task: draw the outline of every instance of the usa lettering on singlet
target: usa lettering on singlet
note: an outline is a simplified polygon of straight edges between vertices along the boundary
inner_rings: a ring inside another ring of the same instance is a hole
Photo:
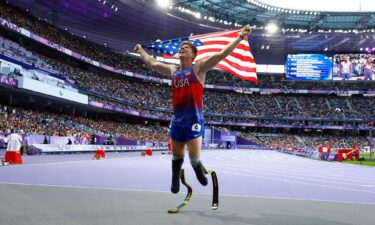
[[[174,73],[172,77],[172,99],[174,115],[173,122],[178,124],[185,125],[203,122],[203,86],[194,73],[193,66],[192,66],[185,70],[177,69]]]

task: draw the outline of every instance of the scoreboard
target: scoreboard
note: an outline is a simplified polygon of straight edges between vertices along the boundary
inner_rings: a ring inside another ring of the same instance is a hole
[[[326,55],[320,54],[288,54],[287,57],[285,70],[286,74],[286,78],[292,80],[332,80],[332,70],[333,62],[332,57]]]

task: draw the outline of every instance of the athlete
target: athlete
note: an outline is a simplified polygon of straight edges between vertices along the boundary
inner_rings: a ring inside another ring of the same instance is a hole
[[[345,61],[341,62],[340,67],[340,74],[342,78],[342,80],[349,80],[351,76],[352,72],[352,64],[349,60],[348,56],[344,56],[344,60]]]
[[[140,44],[135,45],[134,51],[140,54],[144,62],[152,69],[162,74],[172,78],[172,91],[173,117],[171,124],[170,136],[172,141],[172,178],[171,193],[178,193],[180,188],[180,174],[182,165],[184,161],[185,149],[187,145],[188,149],[190,162],[200,183],[205,187],[208,183],[205,174],[205,170],[200,159],[200,155],[203,135],[205,130],[204,126],[203,109],[203,90],[207,71],[211,69],[224,58],[228,56],[245,37],[251,33],[250,25],[246,25],[239,33],[238,37],[226,46],[220,53],[216,53],[205,59],[193,64],[193,62],[198,52],[196,47],[190,41],[185,41],[180,44],[178,55],[180,61],[179,65],[170,65],[159,62],[152,57],[144,50]]]
[[[373,66],[374,66],[372,62],[371,57],[368,57],[365,64],[362,66],[364,73],[364,80],[372,80],[373,70],[372,72]]]

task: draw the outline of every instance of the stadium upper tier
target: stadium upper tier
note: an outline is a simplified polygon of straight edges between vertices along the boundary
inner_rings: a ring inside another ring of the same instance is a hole
[[[337,119],[348,118],[359,118],[367,120],[372,120],[375,116],[375,107],[372,103],[373,99],[364,97],[346,97],[314,95],[310,94],[306,95],[250,95],[229,91],[218,91],[207,89],[205,97],[205,113],[209,121],[240,122],[258,122],[255,117],[291,117],[302,120],[309,118],[333,118]],[[35,65],[37,67],[45,68],[54,71],[70,79],[79,90],[87,92],[91,101],[149,113],[167,117],[171,117],[171,95],[170,86],[151,82],[141,82],[138,80],[129,80],[124,77],[120,77],[110,76],[96,72],[89,71],[79,67],[75,67],[63,62],[29,50],[15,43],[1,37],[0,42],[2,55],[18,58]],[[271,83],[284,89],[288,89],[283,82],[272,81],[272,76],[264,76],[266,81]],[[279,123],[300,124],[300,121],[289,122],[285,121],[271,120],[261,122],[265,124]],[[351,87],[367,88],[368,83],[356,83]],[[320,121],[312,121],[310,125],[320,125]],[[18,76],[11,71],[10,76]],[[331,88],[335,88],[332,84]]]
[[[220,92],[211,88],[206,88],[205,103],[205,112],[208,122],[226,122],[249,123],[255,126],[274,124],[291,125],[342,125],[367,127],[374,118],[374,106],[371,98],[359,97],[338,97],[337,94],[344,94],[346,90],[355,90],[359,91],[375,89],[373,82],[362,83],[358,82],[345,83],[331,82],[295,82],[287,81],[280,75],[259,75],[259,86],[239,80],[223,72],[213,70],[208,73],[208,84],[226,85],[232,88]],[[160,79],[152,79],[145,82],[140,79],[130,79],[126,76],[115,76],[116,72],[110,75],[104,68],[98,69],[93,65],[89,66],[83,63],[72,62],[73,56],[64,60],[60,57],[42,54],[44,48],[40,47],[38,52],[28,45],[22,46],[9,40],[2,39],[0,53],[6,55],[23,60],[37,67],[55,71],[62,76],[70,80],[80,91],[88,94],[92,105],[104,104],[108,106],[133,110],[163,116],[168,120],[171,115],[171,101],[170,87],[164,83],[160,83]],[[61,45],[73,49],[81,54],[124,70],[146,75],[150,77],[158,75],[148,69],[139,58],[126,54],[122,54],[52,28],[43,22],[19,12],[8,6],[1,5],[0,16],[8,19],[19,26],[32,30],[41,36]],[[286,95],[270,95],[271,91],[254,91],[253,95],[243,94],[252,91],[245,88],[272,88],[277,89],[277,93],[282,93]],[[361,119],[360,124],[346,124],[346,122],[328,121],[322,122],[322,118],[338,120],[343,119]],[[325,92],[317,92],[301,91],[299,95],[293,95],[298,89],[317,90],[325,90]],[[325,95],[312,95],[316,93],[325,93]],[[87,62],[87,58],[81,58],[81,61]],[[19,41],[12,33],[11,37]],[[336,92],[335,96],[327,95]],[[12,72],[11,76],[18,76]],[[23,36],[17,33],[18,37]]]

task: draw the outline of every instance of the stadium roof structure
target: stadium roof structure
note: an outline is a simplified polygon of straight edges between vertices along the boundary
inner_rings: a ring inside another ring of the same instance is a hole
[[[375,11],[371,12],[362,11],[354,12],[319,11],[304,10],[288,8],[284,8],[266,4],[267,1],[257,0],[174,0],[174,7],[180,7],[198,12],[203,16],[215,18],[215,20],[243,24],[249,24],[261,26],[265,26],[268,22],[273,22],[284,28],[305,29],[309,31],[316,31],[320,29],[370,29],[375,27]],[[354,0],[350,1],[353,2],[357,2]],[[279,5],[284,5],[280,3]]]
[[[370,52],[375,51],[375,12],[322,12],[284,9],[267,5],[255,0],[173,0],[173,5],[166,9],[160,9],[154,0],[79,0],[16,0],[8,3],[25,10],[42,20],[62,29],[67,28],[70,33],[103,44],[121,51],[130,50],[137,43],[145,44],[158,39],[162,40],[188,36],[193,33],[200,34],[226,29],[238,29],[245,24],[251,24],[254,28],[250,43],[253,51],[257,52],[268,51],[287,52],[300,51],[325,51]],[[271,35],[265,28],[271,21],[281,28]]]

